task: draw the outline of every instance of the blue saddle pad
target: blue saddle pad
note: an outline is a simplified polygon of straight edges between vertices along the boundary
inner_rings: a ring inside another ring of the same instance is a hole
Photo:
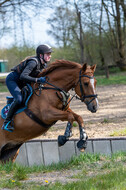
[[[18,111],[14,114],[17,114],[23,111],[27,108],[28,102],[31,97],[33,93],[32,87],[28,84],[27,85],[29,92],[29,94],[25,102],[24,106],[23,106],[17,110]],[[8,102],[7,100],[7,105],[4,107],[3,108],[1,111],[1,117],[4,119],[6,119],[6,117],[12,102],[13,102],[13,97],[8,97],[6,98],[10,100]]]

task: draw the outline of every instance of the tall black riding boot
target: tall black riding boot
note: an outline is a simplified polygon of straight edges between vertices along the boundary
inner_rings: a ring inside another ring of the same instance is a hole
[[[14,114],[17,110],[19,106],[18,102],[15,100],[14,100],[11,105],[8,112],[7,116],[3,124],[2,129],[5,130],[10,131],[8,132],[13,132],[14,128],[13,123],[11,126],[11,121]]]

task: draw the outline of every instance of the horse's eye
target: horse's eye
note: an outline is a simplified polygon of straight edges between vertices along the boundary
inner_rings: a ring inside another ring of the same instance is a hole
[[[88,84],[87,81],[86,83],[85,81],[84,86],[86,86],[87,88]]]

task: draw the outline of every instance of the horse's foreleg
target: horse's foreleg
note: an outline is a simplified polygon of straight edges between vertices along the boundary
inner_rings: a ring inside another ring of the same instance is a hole
[[[64,135],[59,136],[58,139],[58,145],[61,146],[65,144],[69,139],[70,135],[71,137],[72,131],[72,127],[73,121],[77,121],[80,127],[79,126],[80,132],[80,141],[77,143],[79,143],[78,146],[79,149],[83,148],[82,149],[86,146],[86,142],[87,136],[85,132],[83,126],[84,128],[84,123],[82,117],[73,112],[69,107],[66,111],[57,110],[53,108],[50,115],[49,111],[47,116],[46,114],[46,119],[50,120],[49,119],[49,118],[51,119],[55,118],[57,120],[68,121],[68,122]],[[82,145],[83,142],[83,147]],[[81,143],[81,147],[80,145]]]
[[[78,149],[82,152],[84,152],[85,148],[86,150],[87,145],[87,141],[88,137],[84,129],[81,125],[79,125],[80,135],[80,139],[77,144]]]
[[[80,139],[77,144],[78,149],[82,152],[84,152],[85,148],[86,150],[87,145],[87,141],[88,137],[84,129],[84,124],[83,120],[81,116],[75,113],[69,108],[69,110],[73,115],[75,119],[75,122],[76,120],[79,125],[80,137]]]
[[[72,125],[69,121],[67,124],[67,125],[64,135],[67,139],[68,138],[72,136]]]
[[[63,146],[69,139],[70,136],[71,138],[72,134],[72,125],[69,121],[67,124],[67,125],[64,135],[59,135],[58,138],[58,144],[59,146]]]

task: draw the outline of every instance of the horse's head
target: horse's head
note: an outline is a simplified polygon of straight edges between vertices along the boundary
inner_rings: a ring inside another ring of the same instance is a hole
[[[96,86],[96,80],[94,76],[94,72],[96,68],[96,65],[90,66],[89,66],[85,63],[80,70],[79,75],[79,80],[77,79],[78,80],[76,84],[75,90],[76,94],[80,97],[81,101],[83,102],[87,105],[87,109],[90,111],[94,113],[96,112],[98,108],[98,104],[97,95],[95,92]]]

